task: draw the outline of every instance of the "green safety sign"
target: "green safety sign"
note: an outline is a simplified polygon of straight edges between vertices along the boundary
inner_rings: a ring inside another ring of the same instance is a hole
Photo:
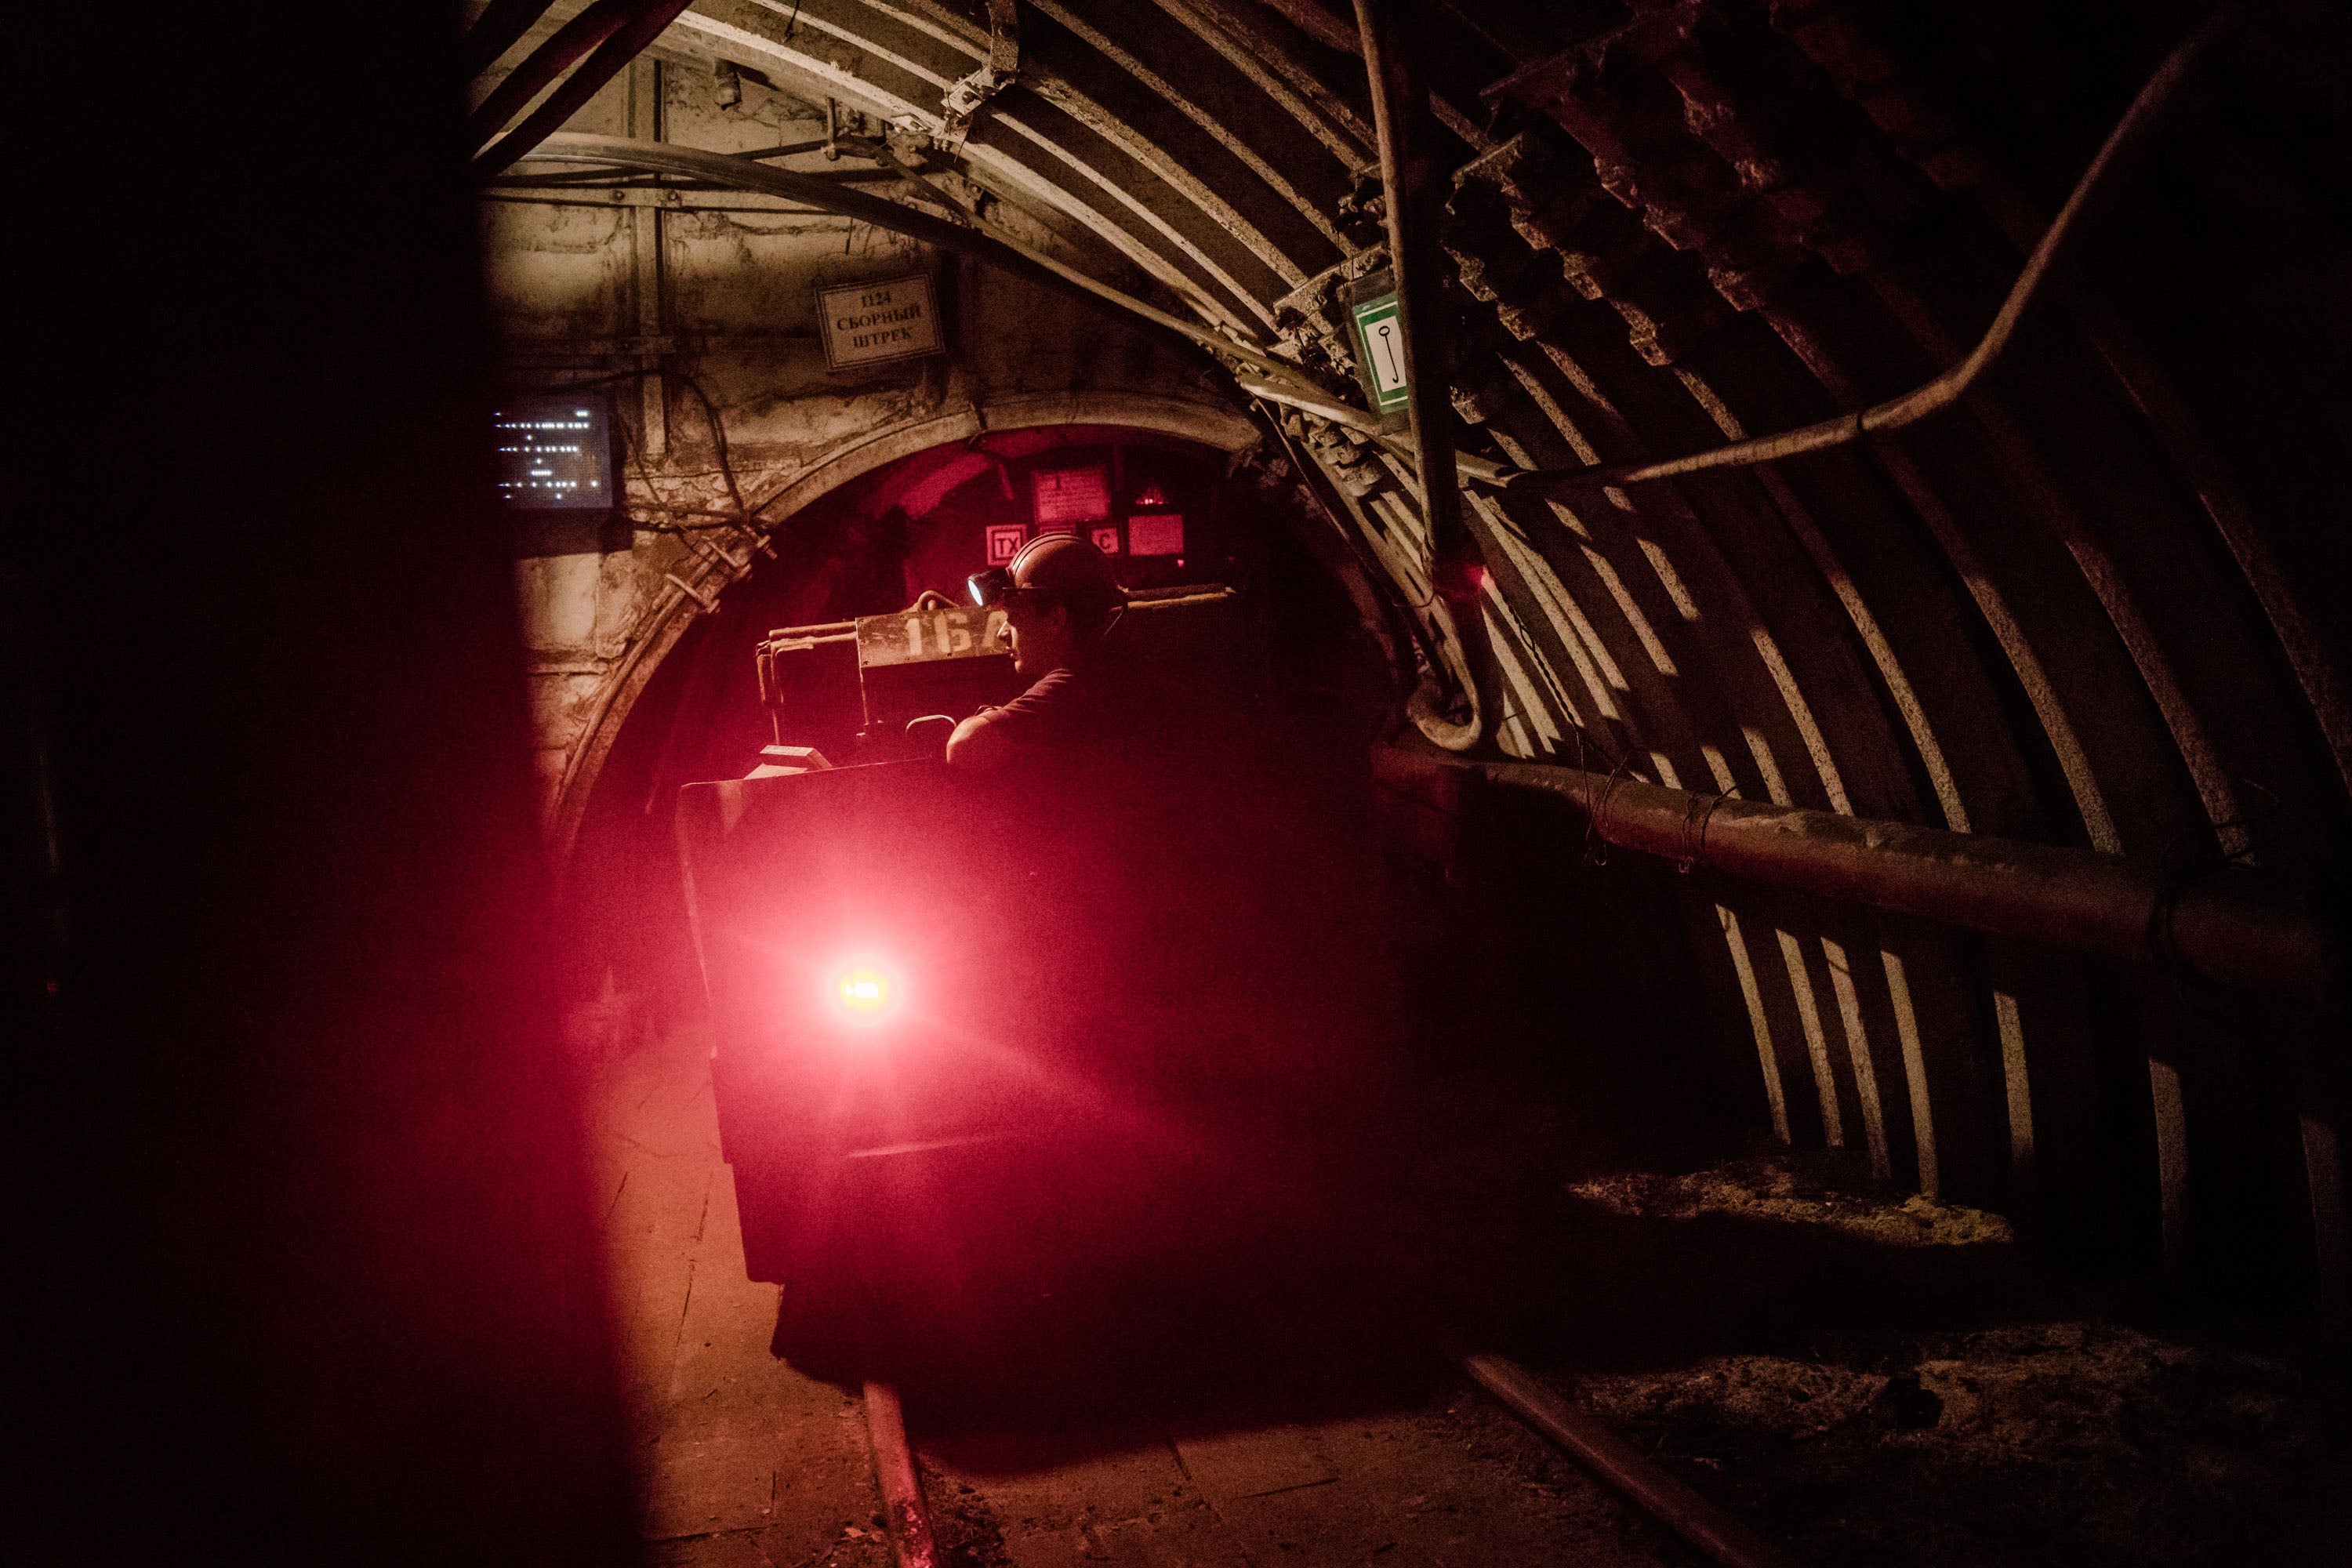
[[[1381,413],[1403,408],[1407,402],[1408,377],[1399,297],[1391,292],[1354,306],[1352,312],[1366,386]]]

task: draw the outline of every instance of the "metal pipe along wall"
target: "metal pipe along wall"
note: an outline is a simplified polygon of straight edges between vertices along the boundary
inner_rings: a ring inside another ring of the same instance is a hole
[[[2175,870],[2082,848],[2027,843],[1678,790],[1567,767],[1517,763],[1465,763],[1390,749],[1380,754],[1384,775],[1448,789],[1465,773],[1509,788],[1539,790],[1565,801],[1608,843],[1764,884],[2111,959],[2181,968],[2228,987],[2308,994],[2327,991],[2340,975],[2342,936],[2321,921],[2282,878],[2226,862]]]

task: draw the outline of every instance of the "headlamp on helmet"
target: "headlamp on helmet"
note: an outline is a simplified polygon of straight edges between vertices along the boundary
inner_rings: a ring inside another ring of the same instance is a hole
[[[1090,542],[1067,534],[1047,534],[1026,542],[1009,563],[971,575],[966,582],[972,603],[982,607],[995,608],[1013,597],[1026,593],[1076,607],[1098,608],[1114,615],[1126,602],[1108,559]]]

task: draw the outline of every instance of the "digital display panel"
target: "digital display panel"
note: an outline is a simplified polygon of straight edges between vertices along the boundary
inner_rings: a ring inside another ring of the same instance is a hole
[[[494,416],[499,499],[514,510],[611,511],[615,506],[610,410],[602,398],[561,395],[516,398],[501,403]]]

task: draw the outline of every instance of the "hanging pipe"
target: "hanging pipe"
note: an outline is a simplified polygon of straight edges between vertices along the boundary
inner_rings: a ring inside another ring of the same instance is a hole
[[[1847,445],[1864,437],[1904,428],[1954,406],[2011,342],[2019,323],[2080,227],[2082,215],[2119,163],[2147,138],[2198,57],[2225,27],[2231,16],[2219,12],[2165,58],[2115,127],[2032,252],[1988,330],[1969,355],[1929,382],[1895,399],[1788,432],[1738,441],[1679,458],[1649,462],[1524,470],[1465,453],[1452,453],[1452,463],[1465,477],[1502,489],[1559,492],[1640,483],[1720,468],[1744,467]],[[1239,384],[1249,394],[1373,436],[1404,458],[1416,457],[1412,447],[1381,432],[1379,418],[1316,390],[1244,379]]]
[[[1656,463],[1598,463],[1589,468],[1515,468],[1461,451],[1450,458],[1465,478],[1503,489],[1566,491],[1664,479],[1713,468],[1745,468],[1846,445],[1866,436],[1906,427],[1954,405],[2006,348],[2094,197],[2118,161],[2145,141],[2192,64],[2227,23],[2227,12],[2220,12],[2164,58],[2103,143],[2039,243],[1969,356],[1925,384],[1878,405],[1779,435],[1763,435]],[[1412,448],[1381,433],[1380,417],[1315,389],[1241,378],[1244,393],[1371,435],[1404,458],[1417,458]]]
[[[1452,357],[1444,271],[1446,265],[1439,242],[1444,196],[1423,57],[1426,47],[1418,17],[1402,0],[1355,0],[1355,13],[1370,91],[1388,240],[1406,369],[1405,392],[1420,504],[1429,543],[1431,584],[1438,595],[1470,615],[1481,591],[1480,557],[1464,520],[1455,459],[1449,384]]]
[[[1685,791],[1567,767],[1521,763],[1466,763],[1386,749],[1376,755],[1382,774],[1397,782],[1436,785],[1442,799],[1454,799],[1465,773],[1509,788],[1538,790],[1563,800],[1607,843],[1770,886],[2100,957],[2189,972],[2227,987],[2317,996],[2341,989],[2343,934],[2322,921],[2283,879],[2270,873],[2221,861],[2180,871],[2086,849],[2014,841]]]

